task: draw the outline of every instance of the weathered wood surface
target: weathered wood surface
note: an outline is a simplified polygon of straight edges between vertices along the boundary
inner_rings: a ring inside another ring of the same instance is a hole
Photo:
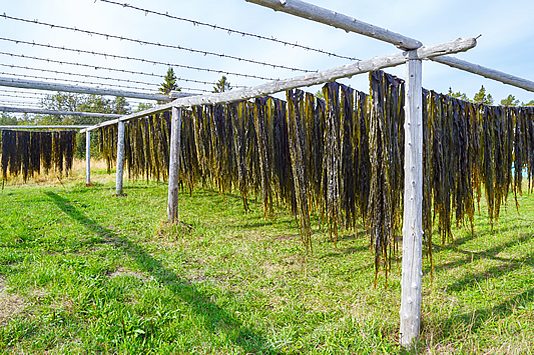
[[[168,204],[167,208],[168,222],[173,223],[178,222],[178,186],[179,178],[180,158],[180,148],[181,140],[180,142],[181,126],[181,108],[172,107],[172,112],[171,131],[170,144],[169,180],[168,195]]]
[[[116,196],[123,196],[123,182],[124,160],[124,148],[125,142],[124,144],[125,134],[125,122],[121,121],[118,125],[117,149],[116,170]]]
[[[173,107],[180,107],[185,108],[199,105],[225,103],[269,95],[282,91],[325,83],[333,80],[394,66],[405,64],[407,60],[408,52],[403,52],[385,56],[377,57],[314,73],[282,80],[277,80],[253,87],[219,93],[211,93],[176,99],[170,103],[157,106],[153,108],[124,116],[119,119],[107,121],[88,128],[82,132],[93,130],[105,126],[115,124],[120,121],[124,121],[166,111]],[[423,46],[413,51],[416,58],[425,59],[436,56],[466,51],[476,46],[476,40],[472,38],[459,39],[432,46]]]
[[[406,84],[405,125],[405,176],[403,237],[401,294],[400,325],[400,339],[403,346],[410,347],[419,337],[421,305],[422,255],[422,243],[423,231],[422,227],[423,175],[423,131],[422,108],[422,61],[418,59],[410,59],[407,65]]]
[[[459,69],[491,79],[510,85],[524,89],[528,91],[534,92],[534,81],[529,80],[505,73],[500,71],[475,64],[454,57],[446,56],[431,58],[431,60]]]
[[[119,114],[90,113],[88,112],[81,112],[61,111],[51,110],[37,109],[17,107],[0,106],[0,112],[28,113],[37,114],[60,115],[65,115],[85,117],[108,118],[118,118],[123,116]]]
[[[86,128],[91,126],[89,125],[8,125],[4,126],[0,126],[0,129],[10,129],[14,130],[21,129],[81,129]]]
[[[214,93],[178,99],[170,104],[174,106],[187,107],[208,104],[225,103],[263,96],[286,90],[320,84],[338,79],[389,67],[405,64],[409,53],[417,59],[425,59],[435,56],[459,52],[468,50],[476,46],[476,40],[473,38],[465,38],[452,41],[432,46],[424,46],[410,52],[403,52],[356,62],[342,66],[329,69],[315,73],[283,80],[272,81],[265,84],[254,87],[220,93]]]
[[[86,151],[85,155],[86,161],[86,186],[87,186],[91,185],[90,170],[90,160],[91,156],[90,151],[91,144],[90,143],[90,132],[85,132],[86,138]]]
[[[93,130],[103,127],[116,124],[120,121],[127,121],[133,119],[139,118],[166,111],[171,110],[173,106],[172,103],[166,103],[168,104],[159,105],[155,107],[145,110],[127,115],[125,115],[120,118],[111,120],[96,124],[80,131],[82,133]]]
[[[299,17],[318,22],[342,29],[348,32],[354,32],[393,44],[400,48],[406,50],[420,48],[423,44],[419,41],[388,30],[377,26],[360,21],[356,19],[324,8],[298,0],[246,0],[246,1],[270,8],[274,10],[288,13]]]
[[[87,94],[107,95],[121,97],[143,99],[149,100],[168,101],[172,100],[168,95],[158,94],[143,93],[110,89],[102,89],[91,87],[87,87],[75,85],[61,84],[37,81],[17,79],[6,77],[0,77],[0,86],[45,90],[54,91],[60,91]],[[192,95],[184,93],[183,95]]]

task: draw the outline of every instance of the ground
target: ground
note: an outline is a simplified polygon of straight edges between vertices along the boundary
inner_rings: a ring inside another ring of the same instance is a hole
[[[314,254],[306,255],[302,249],[295,219],[282,209],[278,210],[274,220],[265,220],[259,201],[250,200],[251,212],[244,213],[240,197],[235,194],[221,195],[213,189],[203,188],[180,194],[180,224],[166,224],[166,186],[163,182],[125,181],[126,197],[114,197],[113,177],[97,166],[93,173],[94,186],[86,188],[83,171],[75,171],[70,178],[42,177],[24,184],[15,179],[9,181],[0,195],[0,348],[3,353],[62,354],[82,353],[161,354],[386,354],[403,352],[398,343],[398,313],[400,306],[400,261],[393,261],[387,289],[383,271],[374,289],[374,260],[368,235],[361,224],[356,231],[344,232],[337,243],[331,241],[314,216]],[[475,220],[475,233],[461,226],[454,229],[455,244],[435,244],[433,278],[428,260],[424,261],[422,323],[419,353],[449,354],[528,354],[534,347],[534,222],[534,195],[519,196],[519,214],[512,195],[496,226],[492,227],[482,206]]]

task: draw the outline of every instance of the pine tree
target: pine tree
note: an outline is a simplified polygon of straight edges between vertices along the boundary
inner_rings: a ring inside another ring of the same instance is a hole
[[[486,105],[493,105],[494,101],[493,96],[492,98],[491,94],[486,94],[486,90],[482,84],[481,88],[478,93],[475,94],[473,101],[475,103],[480,103]]]
[[[227,79],[226,76],[222,76],[222,78],[217,82],[215,87],[212,88],[214,89],[213,92],[215,93],[219,93],[231,90],[232,88],[230,83]]]
[[[130,105],[126,100],[124,97],[116,97],[116,99],[112,102],[113,108],[113,113],[125,115],[130,113],[131,112]]]
[[[460,91],[456,92],[453,92],[451,87],[449,87],[448,96],[456,98],[460,100],[466,101],[470,101],[468,97],[465,93],[461,93]]]
[[[515,107],[519,105],[520,103],[520,101],[515,98],[515,96],[510,94],[507,98],[501,100],[500,105],[503,106]]]
[[[164,81],[161,85],[159,89],[159,91],[163,94],[167,95],[172,91],[181,91],[176,82],[177,78],[174,72],[173,68],[169,68],[164,79]]]

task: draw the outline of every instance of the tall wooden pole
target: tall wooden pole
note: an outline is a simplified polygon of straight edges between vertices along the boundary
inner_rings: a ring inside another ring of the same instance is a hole
[[[168,195],[168,206],[167,208],[168,222],[173,223],[177,222],[178,218],[178,191],[179,169],[179,162],[181,138],[181,108],[173,107],[172,110],[171,131],[170,144],[169,180]]]
[[[422,254],[422,243],[423,231],[422,227],[423,173],[423,160],[422,156],[423,148],[422,97],[422,61],[416,57],[410,55],[407,64],[406,93],[405,116],[405,179],[402,266],[400,325],[400,336],[401,344],[406,347],[414,346],[419,336],[421,307]]]
[[[116,195],[119,196],[123,195],[123,178],[124,156],[124,147],[125,125],[125,121],[119,121],[118,124],[117,159],[116,162]]]
[[[91,186],[90,171],[90,157],[91,159],[90,150],[90,131],[86,132],[86,155],[85,153],[86,161],[86,186]]]

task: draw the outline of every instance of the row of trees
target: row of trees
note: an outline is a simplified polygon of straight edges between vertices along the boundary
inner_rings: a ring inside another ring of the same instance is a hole
[[[46,110],[77,112],[84,112],[126,115],[135,112],[145,110],[154,106],[154,104],[148,103],[139,103],[135,109],[124,97],[110,98],[102,95],[69,93],[63,92],[59,92],[45,96],[39,103],[40,108]],[[33,115],[25,114],[19,117],[3,112],[0,117],[0,125],[93,125],[107,120],[107,118],[81,117],[77,116],[55,115]],[[180,91],[173,68],[169,68],[164,79],[159,88],[159,92],[166,95],[173,91]],[[213,92],[224,92],[232,89],[232,86],[224,75],[213,88]],[[78,157],[81,158],[85,153],[85,139],[78,139]],[[97,138],[94,134],[91,138],[92,144],[92,155],[96,156],[99,155],[97,147]]]
[[[105,96],[58,92],[48,95],[40,101],[41,109],[63,111],[119,114],[124,115],[150,108],[155,104],[147,103],[141,103],[135,108],[123,97],[109,98]],[[20,117],[1,112],[0,125],[92,125],[107,120],[106,118],[98,118],[73,116],[47,115],[31,115],[25,114]],[[495,101],[491,94],[487,93],[486,88],[482,85],[480,89],[471,100],[464,92],[454,92],[450,87],[447,95],[466,101],[488,105],[494,105]],[[180,91],[177,78],[173,68],[169,68],[164,79],[159,88],[159,92],[166,95],[173,91]],[[534,99],[527,103],[522,103],[511,94],[500,101],[500,106],[534,106]],[[226,76],[222,76],[213,88],[214,93],[229,91],[233,88]],[[84,140],[78,139],[78,157],[84,153]],[[97,136],[92,136],[94,150],[93,154],[97,155]]]
[[[486,105],[494,105],[495,103],[494,99],[491,94],[487,93],[486,88],[482,85],[480,90],[474,95],[473,99],[469,99],[469,98],[465,93],[457,92],[453,92],[452,88],[449,88],[448,95],[452,97],[457,98],[461,100],[470,102],[475,103],[480,103]],[[534,99],[527,103],[521,103],[515,96],[510,94],[505,98],[500,101],[499,105],[502,106],[516,107],[519,106],[534,106]]]

